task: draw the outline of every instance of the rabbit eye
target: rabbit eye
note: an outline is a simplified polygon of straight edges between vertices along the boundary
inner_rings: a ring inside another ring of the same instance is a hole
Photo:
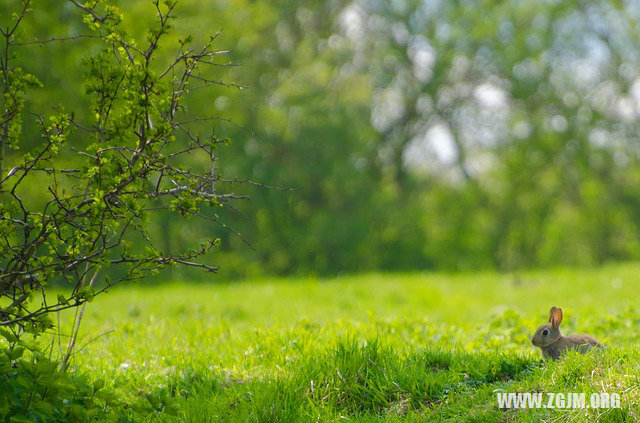
[[[546,336],[547,334],[548,336],[548,330],[544,329],[546,330],[543,330],[542,334]]]

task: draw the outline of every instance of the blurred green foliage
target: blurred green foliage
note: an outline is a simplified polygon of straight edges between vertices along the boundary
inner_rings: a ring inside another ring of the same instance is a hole
[[[290,274],[354,272],[364,270],[513,268],[562,265],[592,265],[608,261],[640,259],[640,158],[637,140],[640,105],[639,5],[632,1],[585,1],[365,0],[293,1],[275,0],[182,0],[177,10],[176,33],[191,32],[198,38],[224,30],[218,47],[231,49],[233,66],[219,67],[220,80],[248,87],[242,90],[226,87],[194,93],[189,105],[192,115],[221,117],[214,121],[215,131],[233,140],[221,153],[222,172],[286,190],[244,184],[235,188],[253,199],[226,208],[224,220],[236,233],[220,227],[222,274],[231,277],[263,273]],[[67,93],[81,90],[78,61],[91,47],[90,39],[28,45],[23,65],[46,85],[28,99],[28,109],[38,112],[65,99]],[[54,0],[43,0],[26,27],[42,39],[73,36],[84,31],[73,7]],[[156,222],[158,236],[167,250],[179,250],[205,228],[198,221],[180,222],[167,217]],[[149,1],[121,2],[125,25],[133,35],[154,18]],[[9,7],[3,2],[0,15]]]

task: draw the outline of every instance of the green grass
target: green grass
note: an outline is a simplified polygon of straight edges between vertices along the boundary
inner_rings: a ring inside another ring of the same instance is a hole
[[[443,274],[365,275],[326,280],[304,279],[281,279],[205,285],[174,284],[155,287],[122,287],[100,297],[87,306],[78,344],[82,348],[72,360],[72,369],[106,381],[106,389],[116,392],[119,402],[112,412],[132,421],[378,421],[382,420],[437,421],[583,421],[598,418],[603,421],[638,421],[640,417],[640,356],[637,346],[640,312],[636,305],[639,293],[640,265],[616,265],[599,269],[528,272],[512,275],[490,273],[454,275]],[[605,391],[621,393],[621,410],[502,410],[497,407],[496,392],[583,392]],[[536,327],[546,320],[551,305],[564,307],[563,333],[587,332],[599,338],[609,347],[604,354],[571,355],[557,362],[542,362],[539,351],[529,341]],[[63,317],[62,333],[68,332],[69,313]],[[114,330],[86,345],[92,337]]]

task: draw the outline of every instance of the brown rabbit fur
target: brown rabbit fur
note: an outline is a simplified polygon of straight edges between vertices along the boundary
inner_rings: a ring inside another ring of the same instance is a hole
[[[549,322],[542,325],[537,329],[531,341],[533,345],[540,348],[544,358],[550,357],[556,361],[566,350],[576,350],[582,353],[586,352],[595,347],[604,348],[602,342],[588,335],[583,334],[563,336],[559,328],[561,322],[563,317],[561,308],[551,307],[550,313]]]

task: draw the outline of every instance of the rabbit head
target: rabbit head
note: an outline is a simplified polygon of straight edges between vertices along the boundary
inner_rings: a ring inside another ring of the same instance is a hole
[[[562,320],[562,308],[551,307],[550,312],[549,321],[538,328],[535,333],[531,341],[534,346],[542,348],[547,346],[559,340],[562,336],[559,327]]]

